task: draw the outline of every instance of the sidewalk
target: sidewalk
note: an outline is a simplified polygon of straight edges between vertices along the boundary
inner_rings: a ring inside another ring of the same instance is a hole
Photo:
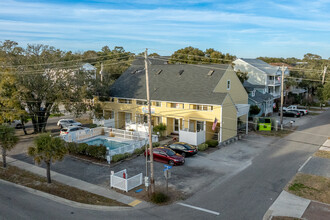
[[[263,220],[270,220],[274,216],[284,216],[298,218],[314,220],[314,219],[321,220],[326,220],[330,219],[330,204],[326,204],[319,202],[299,197],[288,192],[283,190],[282,192],[270,207],[263,217]],[[299,172],[330,178],[330,159],[314,157],[310,157],[300,168],[298,171]],[[328,139],[320,148],[320,150],[325,150],[329,151],[330,149],[328,146],[330,146],[330,140]]]
[[[52,179],[66,185],[74,187],[83,190],[105,197],[109,198],[128,205],[138,208],[146,208],[152,206],[149,203],[135,199],[135,198],[127,196],[109,189],[96,185],[74,178],[52,171],[51,170],[51,175]],[[18,160],[16,160],[10,157],[7,157],[7,162],[14,166],[41,176],[46,176],[46,169]]]

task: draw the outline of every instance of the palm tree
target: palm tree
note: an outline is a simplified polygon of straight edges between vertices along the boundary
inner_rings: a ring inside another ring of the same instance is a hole
[[[6,152],[14,148],[18,141],[18,137],[16,136],[15,135],[15,129],[4,124],[2,125],[0,125],[0,145],[2,149],[3,167],[6,168]]]
[[[28,155],[34,157],[34,161],[38,163],[39,164],[43,161],[44,161],[47,167],[47,182],[51,184],[50,168],[51,162],[59,161],[62,160],[67,153],[68,152],[64,140],[58,137],[52,137],[50,133],[43,133],[45,134],[41,134],[35,138],[34,142],[34,146],[28,148]]]

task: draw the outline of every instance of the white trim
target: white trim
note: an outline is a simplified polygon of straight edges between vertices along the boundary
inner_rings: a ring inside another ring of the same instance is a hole
[[[220,112],[220,129],[218,137],[218,142],[221,143],[222,142],[222,138],[223,126],[222,127],[223,121],[223,110],[222,112],[223,108],[224,107],[221,107]]]

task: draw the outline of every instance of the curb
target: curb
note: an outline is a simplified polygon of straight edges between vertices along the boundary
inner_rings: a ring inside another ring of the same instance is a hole
[[[75,208],[80,208],[87,209],[91,210],[114,211],[131,210],[133,208],[131,207],[111,206],[107,206],[95,205],[81,203],[70,200],[60,197],[50,194],[37,190],[24,186],[0,179],[0,182],[9,185],[19,188],[25,191],[33,194],[39,196],[46,198],[65,205],[68,205]]]

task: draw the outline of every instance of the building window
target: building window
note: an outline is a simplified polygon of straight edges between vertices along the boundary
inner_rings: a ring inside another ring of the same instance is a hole
[[[152,106],[161,107],[161,102],[153,101],[152,104]]]
[[[227,80],[227,90],[230,90],[231,85],[229,84],[231,84],[230,80]]]
[[[147,101],[145,101],[137,100],[136,103],[138,105],[147,105]]]
[[[191,109],[203,111],[213,111],[213,106],[205,105],[196,105],[190,104],[192,105],[189,105],[190,110]]]
[[[118,103],[128,104],[132,104],[132,100],[128,99],[118,99]]]
[[[184,108],[184,104],[176,103],[167,103],[167,107],[172,108],[183,109]]]

